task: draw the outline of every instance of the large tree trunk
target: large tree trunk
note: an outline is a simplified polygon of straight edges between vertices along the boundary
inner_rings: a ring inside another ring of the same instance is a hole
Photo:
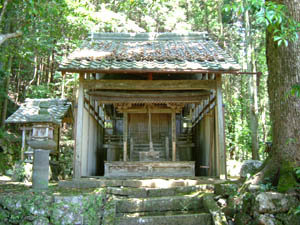
[[[279,161],[287,161],[294,162],[299,165],[300,161],[300,99],[290,95],[293,85],[300,84],[300,38],[295,42],[290,42],[287,47],[283,45],[279,46],[273,40],[272,33],[267,33],[266,53],[267,57],[267,63],[269,72],[268,83],[268,90],[270,101],[270,116],[272,123],[273,151],[273,155]],[[300,22],[300,0],[283,0],[282,3],[286,5],[291,15],[296,21]]]
[[[253,178],[251,183],[257,183],[264,180],[265,177],[278,179],[280,184],[281,175],[282,175],[288,163],[291,167],[300,166],[300,99],[291,95],[291,90],[294,85],[300,85],[300,38],[295,42],[290,42],[287,47],[283,45],[279,46],[274,40],[271,32],[267,32],[267,40],[266,47],[267,63],[269,72],[268,83],[268,88],[270,108],[270,117],[272,124],[272,133],[273,145],[270,159],[265,163],[265,167]],[[285,4],[291,15],[296,21],[300,21],[300,0],[272,0],[278,3]]]

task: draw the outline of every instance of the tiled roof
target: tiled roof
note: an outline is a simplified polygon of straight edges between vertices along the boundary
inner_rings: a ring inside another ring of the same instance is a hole
[[[187,34],[167,33],[143,33],[139,34],[111,33],[98,33],[91,36],[89,40],[85,41],[83,45],[62,62],[58,70],[74,72],[84,71],[117,71],[122,70],[139,71],[143,70],[148,71],[193,71],[202,70],[225,71],[232,71],[239,70],[240,67],[235,60],[231,57],[204,33],[191,33]]]
[[[26,99],[25,101],[16,112],[11,115],[6,121],[6,123],[23,123],[44,122],[48,122],[61,123],[62,119],[66,116],[68,112],[71,107],[71,103],[64,99]],[[40,110],[44,110],[43,114],[41,114]]]

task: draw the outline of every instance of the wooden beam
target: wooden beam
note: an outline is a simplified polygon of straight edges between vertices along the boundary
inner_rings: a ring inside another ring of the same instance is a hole
[[[171,114],[171,118],[172,134],[172,161],[176,161],[176,113],[174,109],[173,110]]]
[[[102,90],[100,91],[89,91],[87,94],[91,96],[110,97],[120,97],[124,98],[128,97],[132,98],[134,97],[153,98],[153,97],[160,98],[164,98],[169,97],[167,98],[187,97],[188,97],[210,96],[210,92],[205,90],[192,90],[184,91],[186,90],[178,91],[166,91],[162,90],[154,91],[136,91],[128,90],[126,91],[122,90],[122,91],[118,90],[112,91],[106,90]]]
[[[221,74],[217,74],[216,77],[217,84],[216,95],[216,111],[215,109],[216,115],[216,142],[217,156],[218,154],[217,161],[218,159],[217,164],[218,164],[217,168],[217,175],[222,179],[226,179],[226,167],[225,148],[224,125],[223,104],[222,95],[222,91]]]
[[[74,153],[75,158],[74,167],[74,178],[78,180],[81,176],[81,170],[82,150],[82,146],[83,126],[83,120],[84,100],[84,92],[83,83],[84,75],[85,74],[81,73],[79,79],[78,99],[77,113],[76,126],[75,155]]]
[[[216,80],[86,80],[82,83],[85,89],[90,89],[113,90],[168,90],[207,90],[216,88]]]
[[[128,114],[129,113],[125,112],[123,114],[123,161],[126,162],[127,160],[127,144],[128,128]]]
[[[194,103],[196,104],[202,102],[202,100],[210,98],[209,97],[209,95],[202,95],[190,97],[189,96],[183,97],[142,97],[138,96],[134,97],[122,97],[122,95],[121,95],[117,97],[98,96],[94,96],[92,97],[93,99],[98,101],[103,104],[125,103],[175,103],[190,104]]]

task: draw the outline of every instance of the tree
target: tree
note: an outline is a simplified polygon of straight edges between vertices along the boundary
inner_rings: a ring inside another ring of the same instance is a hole
[[[13,33],[1,34],[0,35],[0,45],[1,45],[7,40],[11,38],[13,38],[18,37],[22,35],[22,32],[21,31],[17,31]],[[12,0],[5,0],[4,4],[3,4],[0,16],[0,25],[4,17],[4,15],[6,11],[6,10],[8,3]]]
[[[271,27],[269,26],[267,30],[266,54],[269,73],[268,82],[268,88],[270,107],[270,116],[272,124],[272,132],[273,142],[272,151],[269,159],[265,164],[264,168],[252,178],[252,183],[258,183],[268,177],[273,180],[279,177],[278,185],[287,187],[292,179],[290,168],[300,165],[300,99],[290,93],[292,88],[300,82],[300,39],[293,42],[289,42],[284,45],[277,41],[278,29],[284,36],[287,32],[281,23],[276,23]],[[285,5],[282,9],[286,13],[298,23],[300,20],[300,2],[297,0],[273,0],[269,2]],[[280,190],[286,190],[284,187]]]

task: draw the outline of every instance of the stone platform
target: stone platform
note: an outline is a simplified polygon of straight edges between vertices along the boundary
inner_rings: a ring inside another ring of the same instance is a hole
[[[165,161],[161,162],[157,161],[153,162],[131,162],[115,161],[113,162],[105,162],[105,177],[123,177],[121,176],[128,177],[188,177],[195,176],[195,161],[183,161],[179,162]]]
[[[110,178],[101,176],[96,176],[92,177],[83,177],[79,179],[65,180],[59,181],[59,186],[66,188],[88,188],[115,187],[138,188],[176,188],[191,187],[201,185],[209,185],[207,186],[223,183],[224,181],[217,178],[207,177],[197,177],[193,176],[191,177],[151,177],[114,177]]]

